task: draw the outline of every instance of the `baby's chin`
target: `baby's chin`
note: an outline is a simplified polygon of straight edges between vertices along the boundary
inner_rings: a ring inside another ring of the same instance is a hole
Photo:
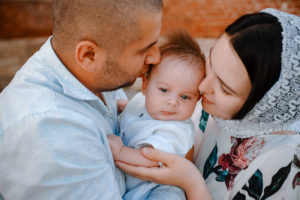
[[[159,114],[157,115],[152,115],[154,116],[149,115],[155,120],[166,121],[184,121],[188,119],[188,118],[185,117],[184,119],[182,116],[174,115],[167,115]]]

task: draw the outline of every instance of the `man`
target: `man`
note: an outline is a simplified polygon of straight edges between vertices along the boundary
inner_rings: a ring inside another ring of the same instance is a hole
[[[150,64],[157,64],[160,60],[160,54],[156,43],[159,38],[161,25],[162,5],[161,0],[53,0],[53,34],[37,53],[33,55],[15,76],[11,83],[4,89],[0,96],[0,199],[10,200],[27,199],[34,200],[39,199],[105,199],[121,199],[125,191],[123,174],[115,166],[106,136],[110,134],[118,134],[117,125],[117,99],[124,98],[123,90],[114,90],[126,86],[131,85],[136,79],[147,71]],[[159,197],[149,196],[149,199],[184,199],[184,193],[179,188],[165,186]]]

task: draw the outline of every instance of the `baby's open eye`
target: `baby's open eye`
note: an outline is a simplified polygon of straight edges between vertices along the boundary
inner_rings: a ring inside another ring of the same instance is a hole
[[[164,88],[160,88],[160,91],[164,93],[166,93],[168,90]]]
[[[181,95],[181,98],[185,100],[190,100],[191,98],[189,96],[185,95]]]

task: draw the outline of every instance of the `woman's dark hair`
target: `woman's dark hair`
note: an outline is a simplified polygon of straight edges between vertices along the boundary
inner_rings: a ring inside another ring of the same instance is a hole
[[[281,32],[282,32],[282,28],[276,17],[266,13],[256,13],[244,15],[226,28],[225,32],[231,38],[230,41],[233,47],[239,56],[245,66],[251,81],[252,88],[248,97],[240,111],[233,116],[233,119],[240,119],[244,117],[266,93],[274,84],[279,78],[281,67],[282,37]]]

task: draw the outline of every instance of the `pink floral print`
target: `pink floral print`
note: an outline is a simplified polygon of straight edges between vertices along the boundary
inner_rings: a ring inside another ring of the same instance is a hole
[[[233,144],[230,153],[226,154],[222,154],[218,159],[218,164],[221,166],[223,171],[227,169],[229,174],[226,178],[226,186],[229,191],[233,186],[235,177],[240,171],[245,169],[248,167],[252,160],[254,160],[259,154],[265,143],[265,142],[264,138],[256,137],[246,138],[240,139],[242,138],[236,138],[232,137],[231,139]]]

